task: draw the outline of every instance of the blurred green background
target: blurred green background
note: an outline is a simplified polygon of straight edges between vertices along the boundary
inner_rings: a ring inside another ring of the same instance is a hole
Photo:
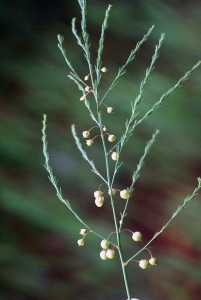
[[[82,158],[71,135],[70,124],[75,123],[78,135],[93,126],[83,102],[78,101],[81,95],[74,84],[67,77],[69,70],[57,46],[57,33],[65,37],[64,45],[69,59],[77,72],[84,78],[88,71],[82,50],[76,43],[70,27],[72,18],[77,17],[77,26],[80,33],[80,9],[76,0],[45,1],[41,0],[14,1],[1,1],[2,54],[1,91],[1,220],[2,224],[1,261],[1,300],[41,300],[86,299],[125,300],[126,295],[118,257],[111,261],[100,261],[100,240],[92,234],[86,237],[85,247],[78,247],[79,229],[83,227],[59,201],[43,167],[44,159],[42,152],[41,131],[43,114],[47,113],[50,161],[65,196],[74,208],[92,227],[106,237],[114,228],[110,206],[108,202],[100,209],[95,207],[93,193],[102,182],[90,170],[90,166]],[[102,22],[108,3],[113,5],[106,34],[103,64],[110,71],[103,75],[101,87],[103,93],[116,75],[119,67],[124,64],[131,50],[154,23],[154,31],[114,90],[109,95],[105,103],[115,108],[115,114],[109,116],[103,112],[103,119],[109,130],[119,138],[123,132],[125,120],[130,117],[130,102],[134,100],[139,91],[139,85],[144,76],[161,33],[166,32],[166,37],[140,109],[141,116],[201,58],[201,2],[196,0],[188,1],[180,0],[168,1],[88,0],[88,31],[90,36],[92,59],[95,62]],[[147,159],[134,193],[124,225],[132,231],[141,231],[143,235],[143,245],[166,223],[183,200],[197,185],[196,177],[201,176],[201,69],[199,68],[160,108],[138,127],[122,153],[123,166],[114,185],[121,190],[130,185],[132,173],[143,151],[146,142],[158,127],[161,132]],[[159,260],[159,265],[142,271],[135,262],[127,266],[132,296],[143,300],[198,300],[201,293],[201,236],[200,232],[201,198],[200,193],[162,235],[151,244],[151,251]],[[104,174],[103,156],[99,141],[88,149],[82,142],[90,158],[94,160],[98,169]],[[127,259],[141,247],[131,242],[129,234],[125,233],[122,238],[125,245],[124,255]],[[117,208],[120,212],[124,205],[117,199]],[[140,254],[138,258],[149,258],[148,252]],[[91,95],[87,100],[92,101]]]

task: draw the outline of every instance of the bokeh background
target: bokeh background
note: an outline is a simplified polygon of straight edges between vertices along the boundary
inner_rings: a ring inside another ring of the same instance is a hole
[[[80,9],[76,0],[39,0],[15,1],[1,1],[2,44],[1,99],[1,231],[1,300],[38,300],[91,299],[120,300],[127,299],[118,258],[111,261],[100,261],[100,240],[92,234],[88,235],[84,247],[78,247],[79,229],[83,227],[57,198],[43,166],[44,160],[42,152],[41,131],[43,114],[47,113],[50,161],[64,194],[78,214],[103,236],[107,236],[114,228],[109,201],[101,208],[95,207],[93,193],[101,183],[98,177],[90,171],[90,166],[82,158],[71,135],[70,126],[73,122],[81,138],[81,132],[93,126],[83,102],[78,101],[81,95],[76,86],[67,77],[69,70],[57,46],[57,33],[65,37],[64,45],[69,59],[82,78],[89,72],[82,51],[71,32],[71,19],[76,16],[78,29],[80,33]],[[108,4],[113,5],[106,34],[103,64],[110,70],[102,77],[101,92],[104,93],[136,44],[154,23],[154,31],[131,64],[115,89],[109,95],[105,103],[115,108],[115,114],[109,116],[103,112],[104,123],[119,139],[124,130],[125,121],[130,115],[130,102],[134,100],[139,91],[139,85],[144,76],[161,33],[166,32],[166,37],[140,109],[140,117],[188,70],[201,58],[201,2],[194,0],[190,1],[178,0],[170,1],[88,0],[88,31],[90,36],[92,59],[95,63],[102,21]],[[160,108],[138,127],[122,153],[123,165],[114,185],[121,190],[130,185],[132,174],[148,140],[157,128],[161,132],[147,159],[134,193],[124,227],[134,231],[139,230],[143,235],[142,246],[166,223],[183,200],[197,185],[196,177],[201,176],[201,69],[199,68]],[[151,251],[159,260],[159,265],[142,271],[135,262],[127,266],[132,296],[143,300],[198,300],[201,293],[201,234],[200,230],[201,198],[200,193],[162,235],[151,244]],[[98,140],[90,149],[82,142],[90,158],[94,160],[98,169],[104,174],[104,167],[101,144]],[[123,234],[124,254],[127,259],[141,247],[132,242],[128,233]],[[121,212],[123,205],[117,196],[117,210]],[[149,258],[148,252],[143,252],[138,258]],[[93,101],[91,95],[88,100]]]

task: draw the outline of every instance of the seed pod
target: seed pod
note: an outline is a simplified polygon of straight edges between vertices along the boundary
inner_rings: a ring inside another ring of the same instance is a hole
[[[150,264],[153,265],[157,265],[158,261],[156,258],[152,257],[151,258],[149,261]]]
[[[108,249],[106,253],[107,258],[112,259],[115,257],[115,251],[111,249]]]
[[[86,92],[89,92],[91,88],[88,86],[86,86],[85,89]]]
[[[124,199],[128,199],[130,196],[130,194],[128,190],[124,189],[125,190],[120,191],[120,197]]]
[[[103,193],[99,190],[94,192],[94,196],[95,198],[102,197]]]
[[[108,141],[113,142],[116,140],[116,137],[112,134],[108,136]]]
[[[99,197],[95,199],[95,202],[96,206],[100,207],[103,206],[104,202],[104,197]]]
[[[101,68],[103,69],[99,69],[103,72],[107,72],[109,70],[105,67]]]
[[[132,239],[137,242],[138,242],[142,240],[142,234],[139,232],[134,232],[132,236]]]
[[[113,160],[117,160],[119,157],[118,153],[117,152],[113,152],[111,156],[111,157]]]
[[[80,229],[80,234],[84,236],[86,235],[87,231],[87,229]]]
[[[107,260],[108,259],[106,255],[106,251],[102,250],[100,253],[100,256],[102,260]]]
[[[84,244],[84,237],[83,239],[79,239],[77,242],[79,246],[83,246]]]
[[[107,112],[110,114],[114,112],[114,108],[110,107],[107,107]]]
[[[139,261],[139,265],[142,269],[146,269],[149,265],[149,261],[144,259],[143,259]]]
[[[83,138],[88,138],[90,134],[90,132],[88,131],[84,131],[83,133],[82,131]]]
[[[85,95],[81,97],[80,100],[81,101],[85,100],[86,96]]]
[[[104,249],[108,249],[110,245],[110,242],[106,240],[102,240],[100,245],[102,245],[100,246]]]
[[[93,142],[93,139],[89,139],[91,140],[86,140],[86,144],[89,146],[92,146]]]

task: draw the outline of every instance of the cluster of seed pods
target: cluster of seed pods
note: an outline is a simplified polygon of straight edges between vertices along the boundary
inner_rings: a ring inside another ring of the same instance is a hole
[[[115,258],[115,248],[118,248],[118,246],[112,243],[109,240],[103,239],[100,244],[102,249],[100,253],[100,258],[103,260],[111,259]],[[115,142],[116,138],[114,134],[105,133],[102,135],[97,135],[90,139],[87,139],[90,135],[90,131],[95,128],[100,126],[94,126],[88,130],[82,131],[82,135],[84,139],[85,137],[87,146],[92,146],[95,138],[99,137],[103,137],[104,135],[108,135],[108,142]],[[151,252],[148,248],[144,248],[149,252],[151,257],[149,260],[145,259],[141,259],[140,261],[134,260],[130,260],[134,262],[138,262],[140,268],[144,269],[148,268],[151,264],[152,266],[157,265],[157,259],[152,256]],[[121,199],[122,198],[126,200],[130,198],[131,194],[129,189],[120,190],[113,188],[107,192],[111,195],[115,195],[118,190]],[[102,207],[104,203],[104,192],[101,191],[99,186],[99,189],[94,192],[95,202],[96,207]],[[86,229],[80,229],[80,233],[83,237],[77,241],[79,246],[84,246],[84,240],[87,235],[92,230]],[[125,229],[120,232],[124,231],[128,231],[132,233],[132,239],[136,242],[142,241],[142,235],[139,231],[133,232],[128,229]],[[112,160],[116,161],[120,158],[118,152],[109,151]],[[87,95],[94,90],[89,86],[85,87],[86,94],[80,98],[81,101],[85,100]],[[101,104],[105,106],[108,114],[114,113],[114,108],[107,105],[101,101],[99,105]],[[85,82],[89,79],[91,74],[89,74],[84,77]],[[105,125],[103,125],[102,129],[104,133],[108,130]],[[104,66],[100,71],[104,73],[108,71]],[[123,220],[120,220],[120,224],[123,225]],[[134,300],[139,300],[137,299],[131,299]]]
[[[115,258],[116,253],[115,252],[115,248],[118,248],[118,246],[112,243],[108,240],[102,240],[100,245],[102,249],[100,253],[100,258],[103,260],[111,259]],[[138,262],[140,268],[145,269],[147,269],[150,265],[155,266],[157,265],[158,260],[154,257],[153,257],[151,252],[148,248],[144,248],[150,253],[150,257],[151,256],[149,260],[145,259],[141,259],[140,261],[135,260],[131,260],[131,261],[136,262]],[[142,241],[142,235],[139,231],[133,232],[127,229],[125,229],[120,232],[120,233],[123,231],[128,231],[132,233],[132,238],[135,242],[139,242]],[[83,235],[83,238],[78,240],[78,242],[77,242],[79,246],[84,246],[84,240],[88,233],[92,231],[91,230],[85,229],[81,229],[80,232],[81,235]],[[111,235],[110,233],[109,237]]]

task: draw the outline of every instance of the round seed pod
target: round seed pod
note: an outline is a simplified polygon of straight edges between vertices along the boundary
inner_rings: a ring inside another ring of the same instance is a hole
[[[106,253],[107,258],[112,259],[115,257],[115,251],[111,249],[108,249]]]
[[[139,265],[142,269],[146,269],[149,265],[149,261],[144,259],[143,259],[139,261]]]
[[[156,258],[152,257],[151,258],[149,261],[150,264],[153,265],[157,265],[158,261]]]
[[[99,197],[95,199],[95,202],[96,206],[100,207],[103,206],[104,202],[104,197]]]
[[[130,194],[128,190],[124,189],[125,190],[120,191],[120,197],[124,199],[128,199],[130,196]]]
[[[113,142],[116,140],[116,137],[112,134],[108,136],[108,141]]]
[[[102,260],[107,260],[108,259],[106,255],[106,251],[102,250],[100,253],[100,256]]]
[[[137,242],[138,242],[142,240],[142,234],[139,232],[134,232],[132,236],[132,239]]]
[[[100,246],[104,249],[108,249],[110,245],[110,242],[106,240],[102,240],[100,245],[102,245]]]

